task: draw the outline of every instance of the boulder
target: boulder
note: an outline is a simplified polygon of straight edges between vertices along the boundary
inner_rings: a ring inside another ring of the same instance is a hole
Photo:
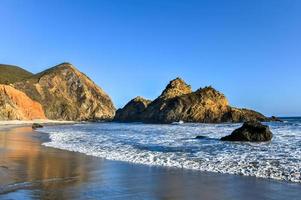
[[[264,125],[261,123],[257,121],[251,121],[243,123],[243,126],[235,130],[229,135],[221,138],[222,141],[241,141],[258,142],[262,142],[269,141],[272,139],[273,135],[268,126]]]
[[[38,123],[33,123],[32,125],[32,129],[43,128],[43,125],[42,125]]]

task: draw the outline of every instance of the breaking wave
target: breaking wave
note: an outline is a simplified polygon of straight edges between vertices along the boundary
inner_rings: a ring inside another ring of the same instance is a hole
[[[242,125],[240,124],[192,124],[162,125],[110,123],[100,123],[82,124],[58,126],[49,126],[42,130],[50,134],[50,141],[42,145],[78,152],[111,160],[116,160],[149,165],[153,165],[183,168],[214,172],[252,176],[297,182],[301,182],[301,119],[295,120],[286,119],[285,123],[274,122],[268,124],[274,134],[272,142],[258,143],[224,142],[218,139],[229,134],[235,129]],[[199,135],[204,136],[202,139],[194,139]]]

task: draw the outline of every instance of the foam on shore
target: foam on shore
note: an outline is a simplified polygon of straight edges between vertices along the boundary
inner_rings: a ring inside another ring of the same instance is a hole
[[[51,141],[43,144],[47,146],[78,152],[107,159],[123,161],[142,164],[184,168],[205,171],[252,176],[297,182],[301,182],[301,122],[295,123],[286,122],[288,123],[270,123],[271,130],[275,134],[272,142],[260,143],[223,142],[218,139],[230,133],[241,124],[199,124],[163,125],[129,124],[109,123],[68,125],[56,127],[47,127],[43,130],[49,133]],[[206,138],[199,140],[193,138],[198,135],[206,136]]]

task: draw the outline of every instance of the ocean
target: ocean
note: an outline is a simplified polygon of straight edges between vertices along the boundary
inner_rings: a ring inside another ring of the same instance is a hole
[[[244,142],[231,142],[219,141],[220,138],[229,134],[235,129],[243,124],[210,124],[188,123],[173,125],[165,125],[134,123],[87,123],[71,125],[48,126],[40,130],[49,134],[50,140],[42,145],[61,149],[83,153],[89,155],[100,157],[104,159],[123,161],[132,163],[190,169],[204,171],[268,178],[301,183],[301,118],[294,118],[282,118],[285,122],[269,122],[264,124],[268,125],[273,133],[273,138],[271,142],[254,143]],[[200,135],[205,137],[202,139],[194,139]]]

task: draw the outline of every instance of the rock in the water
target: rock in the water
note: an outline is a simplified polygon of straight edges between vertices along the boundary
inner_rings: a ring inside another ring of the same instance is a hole
[[[46,117],[50,119],[61,120],[89,120],[93,119],[100,120],[111,120],[115,113],[115,109],[109,96],[90,79],[84,74],[80,72],[72,65],[68,63],[63,63],[61,64],[42,72],[32,76],[24,81],[14,83],[14,87],[22,91],[36,101],[41,103],[45,112]]]
[[[198,135],[200,136],[196,136],[195,139],[206,139],[208,137],[206,136]]]
[[[272,139],[273,135],[268,126],[264,125],[257,121],[251,121],[249,122],[245,122],[242,127],[239,128],[235,130],[229,135],[221,138],[222,141],[241,141],[258,142],[262,142],[269,141]]]
[[[147,107],[151,102],[151,101],[138,96],[125,105],[124,108],[120,109],[117,110],[116,113],[114,120],[114,121],[129,122],[137,122],[141,121],[141,115],[145,110]]]
[[[210,86],[209,87],[201,88],[194,92],[191,91],[191,87],[185,83],[183,79],[179,78],[176,78],[169,83],[159,97],[150,103],[144,105],[142,109],[135,107],[139,105],[132,102],[129,102],[123,109],[119,109],[115,118],[119,119],[119,121],[131,121],[133,120],[148,123],[170,123],[182,121],[187,122],[217,123],[224,122],[243,122],[251,120],[266,121],[268,120],[268,118],[257,112],[251,110],[234,108],[229,105],[228,101],[224,95]],[[135,111],[139,110],[139,112]]]
[[[271,122],[272,121],[278,122],[282,122],[284,121],[279,118],[275,116],[273,116],[269,118]]]
[[[24,93],[8,85],[1,85],[0,83],[0,120],[23,120],[42,119],[46,119],[44,112],[40,103],[34,101],[30,98]]]
[[[32,126],[33,129],[42,128],[43,128],[43,125],[42,125],[38,123],[33,123]]]

